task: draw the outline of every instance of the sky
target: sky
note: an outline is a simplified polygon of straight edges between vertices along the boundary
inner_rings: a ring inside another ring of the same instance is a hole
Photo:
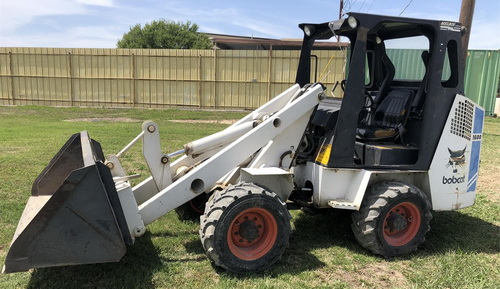
[[[190,1],[150,0],[0,0],[0,47],[53,47],[76,48],[115,48],[118,40],[136,24],[142,24],[160,19],[175,21],[190,21],[199,25],[201,32],[281,39],[302,38],[302,32],[297,28],[299,23],[320,23],[338,19],[339,11],[339,0],[330,1],[316,0],[243,1],[199,0]],[[344,0],[345,4],[344,12],[358,12],[406,17],[458,21],[462,0]],[[469,49],[500,49],[500,0],[477,0],[473,20]]]

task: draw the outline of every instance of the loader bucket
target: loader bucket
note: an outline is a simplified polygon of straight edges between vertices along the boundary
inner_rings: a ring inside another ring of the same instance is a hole
[[[102,163],[104,159],[100,144],[90,139],[86,131],[71,136],[71,137],[37,178],[32,186],[32,194],[27,203],[13,238],[3,269],[4,273],[24,271],[34,268],[119,261],[126,252],[126,244],[132,243],[110,170]]]

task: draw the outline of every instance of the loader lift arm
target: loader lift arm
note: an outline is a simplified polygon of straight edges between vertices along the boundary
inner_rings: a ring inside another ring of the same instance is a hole
[[[195,197],[201,193],[210,191],[220,179],[256,152],[265,147],[265,151],[259,152],[255,159],[264,159],[265,161],[257,164],[253,161],[248,167],[277,167],[280,155],[292,146],[298,147],[303,132],[315,107],[323,98],[323,87],[319,83],[297,98],[297,94],[300,90],[297,84],[272,100],[268,106],[257,111],[263,112],[268,110],[267,118],[250,131],[224,147],[219,147],[215,154],[168,186],[161,190],[148,200],[141,204],[138,208],[145,225],[149,224],[163,215]],[[276,137],[280,137],[294,135],[290,142],[272,142]],[[235,124],[232,128],[244,125],[244,120]],[[280,103],[285,106],[275,112],[273,112]],[[209,146],[206,151],[196,151],[201,154],[214,149]],[[143,186],[139,186],[133,190],[140,190]],[[174,163],[173,168],[178,167],[178,163]],[[177,162],[185,162],[184,158]],[[252,124],[257,120],[251,120]],[[273,157],[279,153],[278,157]]]

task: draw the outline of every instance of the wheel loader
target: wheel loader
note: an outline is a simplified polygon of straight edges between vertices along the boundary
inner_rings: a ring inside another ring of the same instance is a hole
[[[304,34],[295,84],[223,131],[189,143],[177,152],[165,153],[161,149],[158,125],[152,121],[144,121],[140,133],[118,153],[105,156],[100,145],[85,131],[72,135],[34,182],[31,194],[14,235],[3,269],[4,273],[24,271],[34,268],[119,261],[136,239],[145,233],[146,226],[172,210],[199,217],[201,243],[208,257],[215,265],[236,273],[263,270],[273,265],[282,255],[287,246],[291,232],[289,208],[350,210],[352,214],[352,231],[360,245],[373,253],[386,257],[400,256],[415,251],[425,239],[433,211],[454,210],[473,205],[475,199],[483,128],[484,110],[463,95],[464,90],[460,24],[455,22],[416,19],[354,13],[349,13],[345,19],[316,24],[299,24]],[[341,100],[327,97],[329,92],[324,85],[311,77],[312,50],[314,42],[337,38],[348,39],[350,44],[345,80],[339,80],[344,96]],[[135,186],[130,185],[133,178],[121,164],[121,158],[134,145],[141,142],[150,176]],[[388,47],[393,43],[424,44],[424,49],[411,69],[397,64]]]

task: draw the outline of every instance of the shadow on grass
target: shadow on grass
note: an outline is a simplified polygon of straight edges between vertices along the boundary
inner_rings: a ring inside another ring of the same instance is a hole
[[[28,288],[154,288],[153,273],[158,270],[169,271],[168,262],[197,262],[205,260],[204,250],[198,239],[186,241],[183,245],[186,251],[194,256],[178,259],[160,259],[158,250],[151,242],[152,234],[148,233],[138,239],[135,245],[129,248],[124,258],[118,263],[48,268],[35,270],[30,281]],[[295,275],[303,272],[316,270],[327,265],[317,257],[316,250],[334,248],[331,251],[334,256],[339,251],[344,255],[335,257],[339,262],[352,262],[353,255],[377,258],[357,243],[350,229],[350,212],[341,210],[331,210],[312,215],[303,213],[297,214],[293,221],[294,231],[291,236],[289,245],[280,261],[264,272],[250,273],[241,275],[233,274],[215,266],[213,268],[219,275],[239,279],[277,277],[284,274]],[[460,212],[433,212],[434,218],[431,224],[431,230],[427,235],[427,240],[417,253],[392,260],[409,260],[413,258],[445,254],[451,252],[498,254],[500,250],[498,242],[500,231],[499,227],[478,218],[467,215]],[[165,232],[165,239],[170,235]],[[337,252],[335,247],[340,248]]]
[[[359,245],[355,239],[350,227],[351,223],[350,212],[341,210],[337,211],[334,210],[332,214],[322,213],[315,215],[301,214],[295,221],[295,227],[294,234],[290,242],[290,246],[284,255],[285,265],[289,268],[283,270],[292,273],[315,269],[321,265],[321,260],[314,260],[310,252],[316,249],[327,248],[335,246],[343,247],[353,253],[365,256],[376,256]],[[450,252],[500,254],[500,243],[498,242],[500,234],[500,227],[479,218],[467,215],[459,211],[450,211],[446,212],[433,212],[433,219],[430,224],[431,230],[426,234],[426,239],[417,252],[392,260],[410,260],[418,256],[425,257],[425,256],[442,255]]]
[[[424,256],[427,255],[442,254],[453,251],[468,253],[477,253],[496,254],[500,253],[500,245],[499,241],[500,233],[500,227],[478,218],[467,215],[459,211],[450,211],[448,212],[433,212],[433,219],[430,224],[431,229],[426,236],[426,241],[417,253]]]
[[[350,228],[350,211],[340,210],[322,210],[315,214],[301,213],[296,216],[293,221],[294,229],[289,246],[285,252],[282,259],[277,265],[282,267],[278,270],[284,273],[297,274],[306,271],[314,270],[325,266],[325,263],[319,259],[313,252],[319,249],[331,248],[333,252],[337,251],[335,247],[344,249],[345,247],[350,251],[359,252],[363,250],[358,247]]]
[[[268,270],[263,272],[238,275],[228,273],[221,269],[215,268],[219,274],[231,276],[235,278],[243,279],[251,277],[278,276],[284,274],[297,274],[307,271],[312,271],[327,265],[317,257],[313,252],[319,249],[333,248],[332,255],[337,253],[334,247],[339,247],[341,252],[350,252],[345,255],[334,257],[340,262],[353,262],[353,254],[364,258],[369,257],[384,259],[376,256],[359,245],[355,239],[350,227],[351,223],[350,212],[343,210],[331,210],[318,213],[317,215],[299,214],[294,220],[294,232],[290,239],[290,243],[281,260]],[[498,240],[500,233],[500,227],[478,218],[470,216],[460,212],[433,212],[434,219],[431,223],[431,231],[426,235],[427,239],[417,252],[406,256],[387,260],[412,260],[413,258],[445,254],[451,252],[498,254],[500,250]]]
[[[27,288],[155,288],[152,276],[154,272],[160,269],[165,271],[169,269],[164,267],[159,256],[159,252],[152,242],[150,233],[146,233],[145,235],[137,239],[135,245],[127,248],[127,253],[121,261],[116,263],[97,264],[44,268],[34,270]]]

